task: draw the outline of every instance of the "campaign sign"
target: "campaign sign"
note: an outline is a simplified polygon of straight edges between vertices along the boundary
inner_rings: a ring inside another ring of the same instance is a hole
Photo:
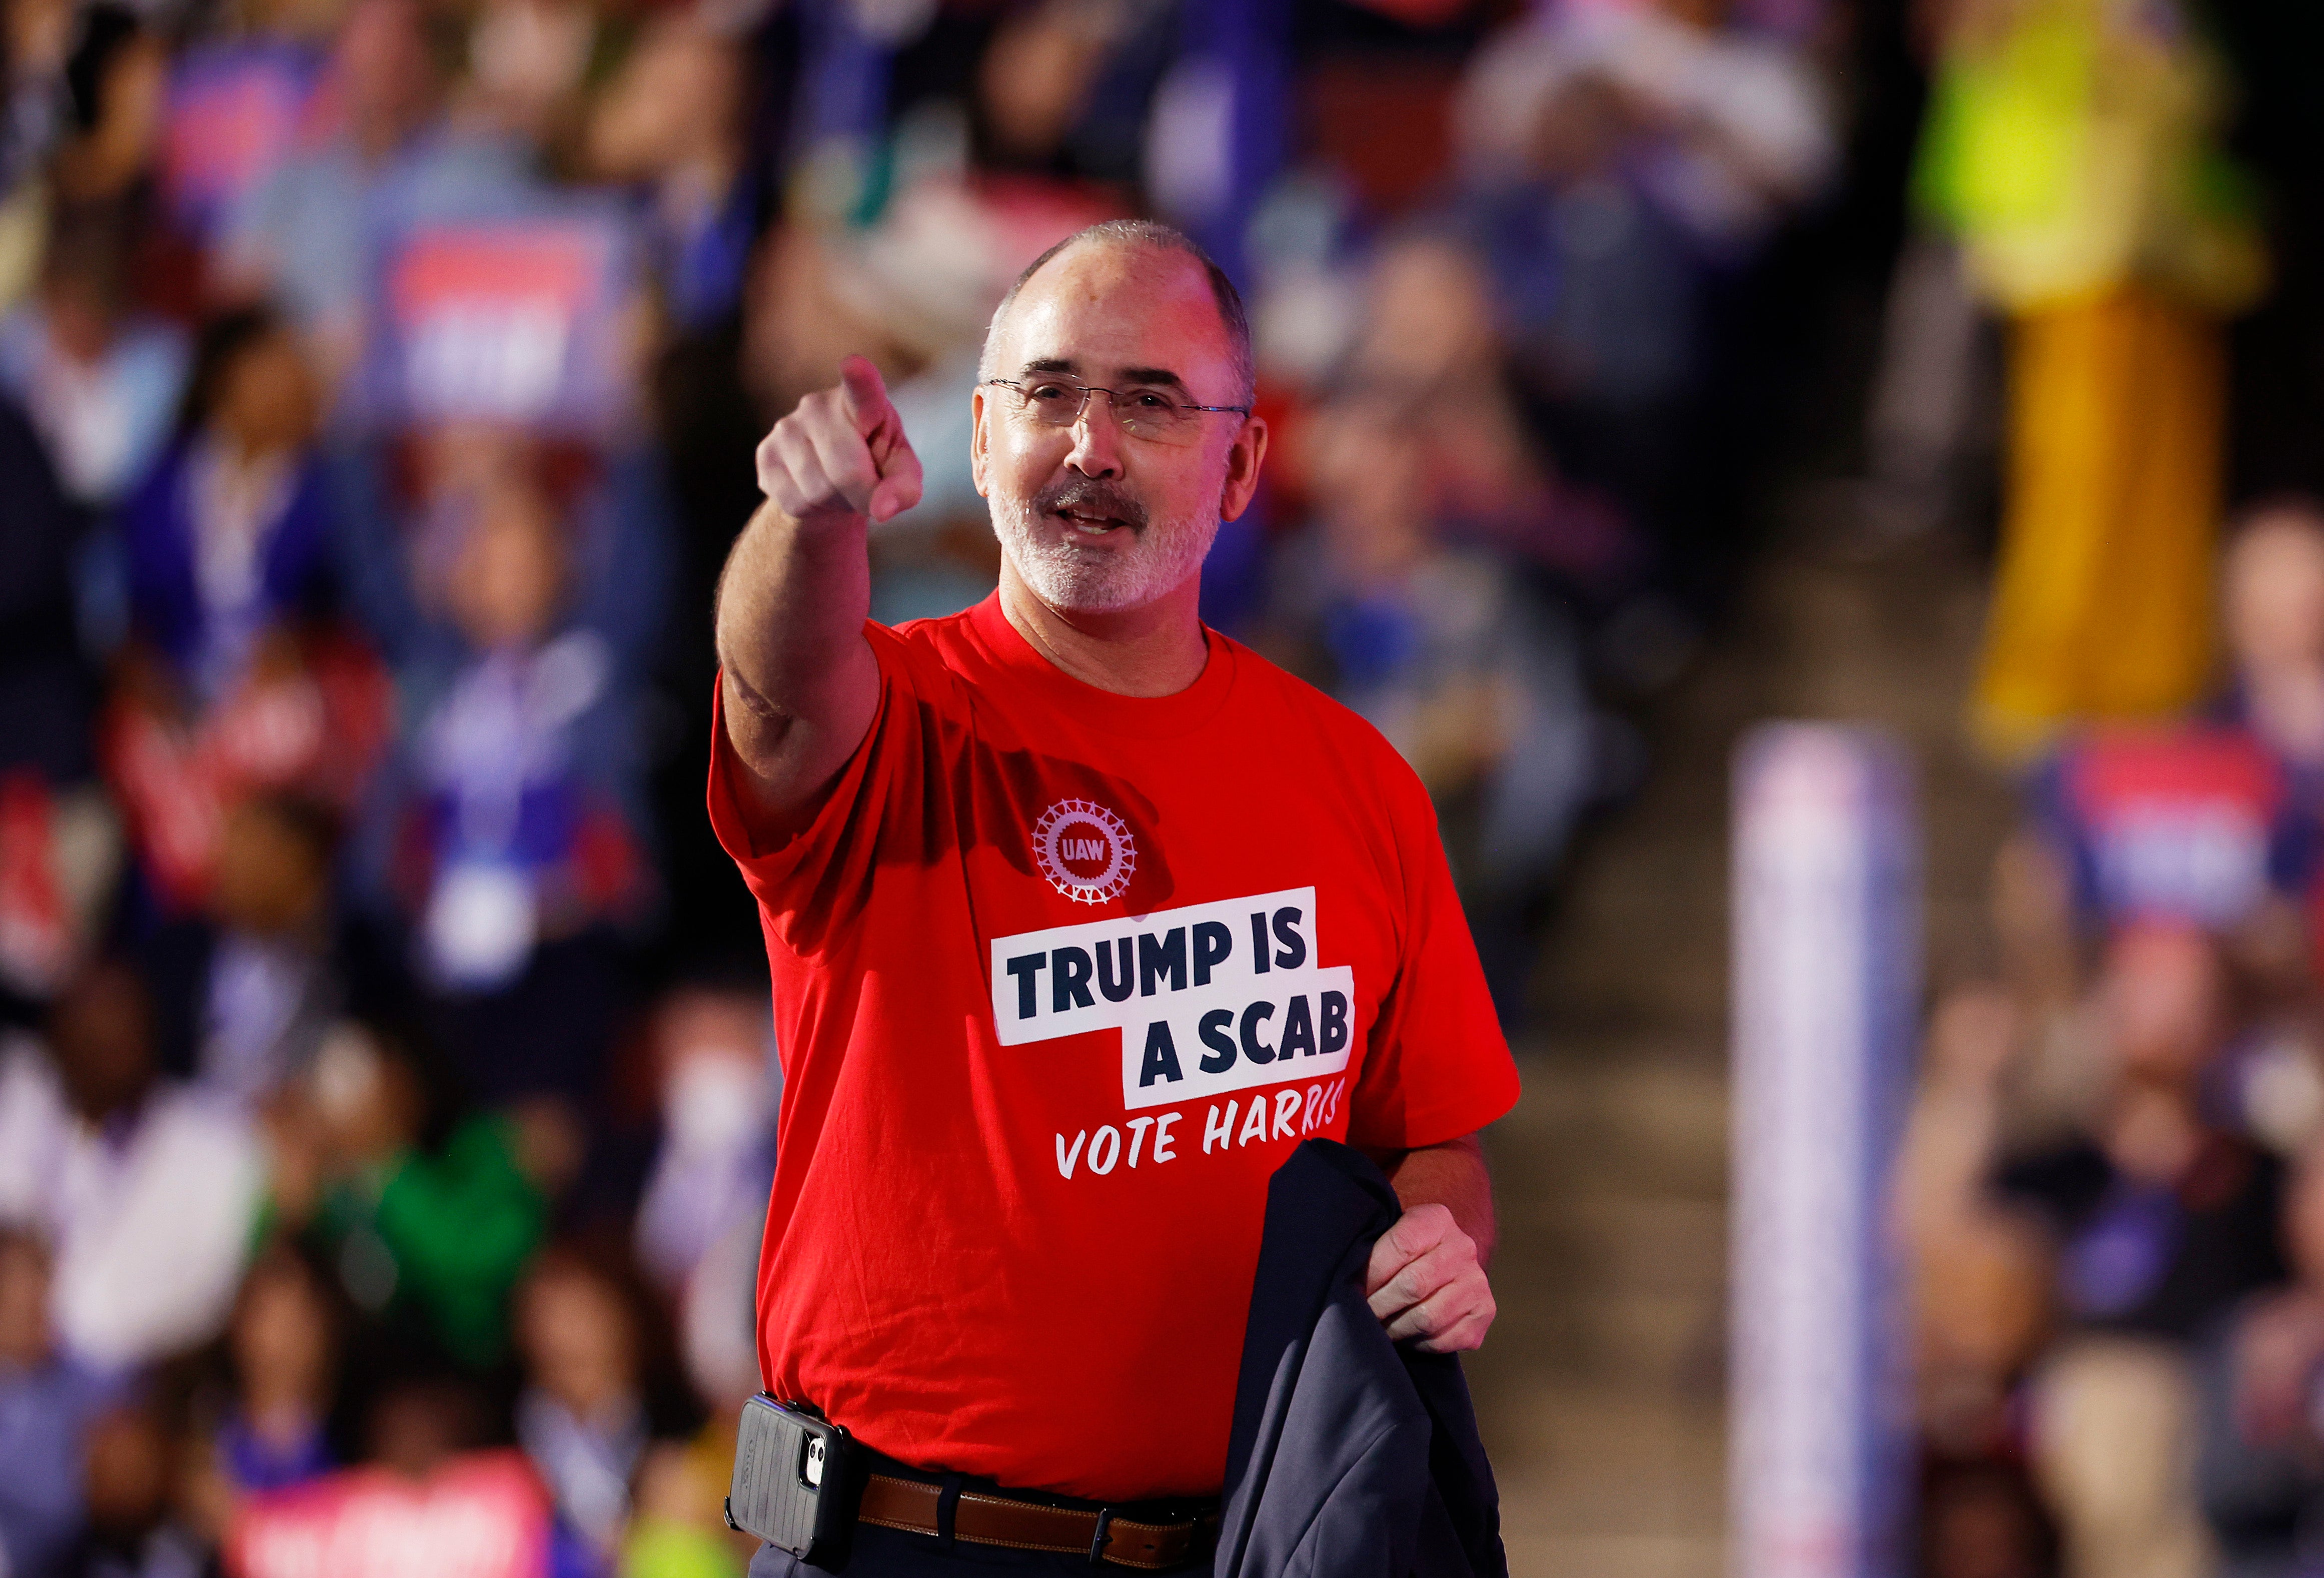
[[[390,265],[387,281],[385,401],[391,416],[417,422],[470,420],[519,423],[570,431],[601,431],[619,418],[623,383],[620,329],[624,256],[618,230],[604,214],[582,212],[418,228],[406,236]]]
[[[238,200],[272,173],[289,155],[313,139],[321,64],[312,52],[293,44],[271,42],[226,45],[191,51],[174,69],[169,91],[161,163],[162,186],[171,209],[181,224],[200,234],[210,234]]]
[[[292,1488],[254,1495],[240,1507],[224,1541],[224,1561],[229,1578],[547,1578],[551,1509],[528,1460],[513,1450],[462,1454],[421,1481],[377,1466],[342,1471]]]
[[[1886,1234],[1886,1195],[1908,1096],[1919,959],[1917,834],[1901,752],[1875,732],[1836,726],[1775,724],[1748,735],[1738,754],[1733,826],[1733,1084],[1731,1516],[1738,1578],[1883,1578],[1906,1566],[1900,1538],[1911,1471],[1904,1430],[1909,1408],[1897,1279]]]
[[[2154,730],[2120,729],[2100,732],[2067,751],[2058,766],[2060,811],[2069,844],[2074,852],[2084,900],[2111,918],[2168,918],[2220,928],[2244,919],[2298,860],[2300,830],[2282,768],[2261,742],[2240,729],[2200,726]]]

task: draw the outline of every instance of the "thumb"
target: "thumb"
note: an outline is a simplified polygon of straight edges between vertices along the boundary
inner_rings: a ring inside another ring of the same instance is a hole
[[[853,354],[844,358],[840,365],[842,395],[859,433],[868,438],[894,416],[894,410],[878,369],[869,359],[859,354]]]

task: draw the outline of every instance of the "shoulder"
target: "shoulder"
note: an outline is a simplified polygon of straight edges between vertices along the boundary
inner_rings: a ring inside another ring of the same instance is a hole
[[[1249,686],[1252,693],[1243,715],[1270,721],[1311,751],[1317,751],[1388,798],[1398,813],[1428,812],[1427,792],[1409,763],[1377,726],[1356,711],[1240,642],[1213,632],[1234,654],[1239,686]]]
[[[890,627],[868,619],[864,626],[865,637],[880,664],[883,678],[931,701],[962,695],[973,658],[969,625],[970,609],[948,615],[915,619]]]

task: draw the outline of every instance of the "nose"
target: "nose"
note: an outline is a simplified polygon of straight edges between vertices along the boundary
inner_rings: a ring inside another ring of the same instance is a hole
[[[1121,432],[1111,406],[1111,397],[1101,391],[1091,391],[1073,429],[1075,440],[1065,462],[1088,478],[1112,479],[1121,475],[1120,450]]]

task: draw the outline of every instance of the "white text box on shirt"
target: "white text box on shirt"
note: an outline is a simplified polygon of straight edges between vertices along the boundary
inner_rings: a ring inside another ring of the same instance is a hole
[[[998,1039],[1016,1046],[1114,1028],[1121,1032],[1125,1107],[1137,1108],[1335,1073],[1346,1067],[1354,1033],[1355,998],[1351,967],[1317,967],[1315,894],[1310,886],[993,938],[991,945],[992,1003]]]

